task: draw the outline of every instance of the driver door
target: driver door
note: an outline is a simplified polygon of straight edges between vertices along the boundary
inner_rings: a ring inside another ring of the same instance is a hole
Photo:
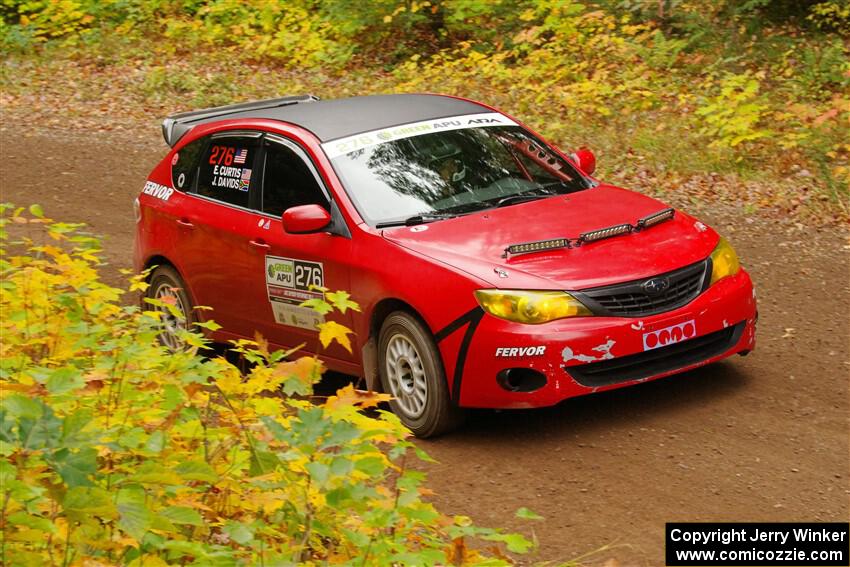
[[[326,350],[320,343],[316,325],[331,319],[351,329],[353,323],[350,309],[345,315],[336,312],[323,316],[308,308],[299,306],[305,300],[324,297],[323,288],[333,291],[350,289],[350,274],[351,238],[324,231],[308,234],[289,234],[284,231],[281,216],[286,209],[299,205],[318,204],[330,212],[332,207],[330,195],[308,155],[293,141],[274,135],[267,135],[264,141],[262,188],[259,219],[252,228],[255,241],[265,244],[264,252],[256,255],[251,277],[257,287],[261,300],[253,302],[253,318],[257,323],[258,331],[272,342],[285,347],[292,347],[303,343],[305,351],[348,362],[354,362],[358,358],[334,342]]]

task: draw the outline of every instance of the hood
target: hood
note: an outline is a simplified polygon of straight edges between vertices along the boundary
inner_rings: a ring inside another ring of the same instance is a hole
[[[412,227],[396,227],[385,229],[382,235],[389,241],[460,269],[498,288],[576,290],[645,278],[677,269],[707,258],[717,244],[718,234],[688,215],[677,211],[672,219],[640,231],[573,247],[504,257],[504,251],[509,245],[561,237],[576,238],[582,233],[624,223],[635,224],[638,219],[666,208],[665,204],[644,195],[607,185],[602,185],[584,191],[490,210]],[[500,271],[508,277],[499,277]]]

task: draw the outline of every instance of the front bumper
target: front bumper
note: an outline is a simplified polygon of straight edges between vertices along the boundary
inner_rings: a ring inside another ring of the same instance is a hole
[[[718,281],[688,304],[672,311],[641,318],[609,317],[582,317],[560,320],[541,325],[525,325],[506,321],[484,314],[464,332],[456,332],[439,343],[444,360],[455,360],[454,364],[445,364],[456,402],[465,407],[498,408],[527,408],[553,405],[567,398],[629,385],[663,377],[714,362],[736,353],[747,353],[755,347],[756,301],[750,276],[742,269],[738,274]]]

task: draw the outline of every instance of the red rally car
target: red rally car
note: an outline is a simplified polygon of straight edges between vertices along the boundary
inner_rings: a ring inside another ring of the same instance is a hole
[[[454,97],[426,94],[371,96],[321,101],[309,94],[177,114],[163,120],[163,134],[171,150],[152,172],[136,202],[135,268],[152,268],[148,297],[173,297],[182,316],[165,315],[161,339],[167,346],[180,347],[180,330],[209,316],[223,327],[210,335],[217,342],[263,334],[277,348],[303,343],[331,369],[365,378],[369,386],[393,394],[391,408],[416,435],[424,437],[444,432],[459,423],[463,408],[526,408],[552,405],[567,398],[662,377],[753,350],[757,315],[754,288],[730,244],[704,223],[655,199],[594,180],[595,157],[586,149],[567,156],[521,123],[487,105]],[[327,316],[356,331],[352,354],[335,344],[322,350],[315,326],[325,318],[300,304],[323,293],[319,288],[348,290],[363,310]]]

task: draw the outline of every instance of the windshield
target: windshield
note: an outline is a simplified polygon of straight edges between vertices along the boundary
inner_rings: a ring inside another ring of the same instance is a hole
[[[463,127],[473,120],[445,119],[445,123],[454,122],[455,129],[430,132],[419,124],[406,126],[325,144],[325,148],[356,207],[367,223],[387,225],[416,217],[432,219],[522,202],[551,195],[570,193],[591,187],[592,183],[561,157],[528,132],[502,115],[489,114],[502,119],[494,125]],[[383,140],[395,136],[406,136],[400,139]]]

